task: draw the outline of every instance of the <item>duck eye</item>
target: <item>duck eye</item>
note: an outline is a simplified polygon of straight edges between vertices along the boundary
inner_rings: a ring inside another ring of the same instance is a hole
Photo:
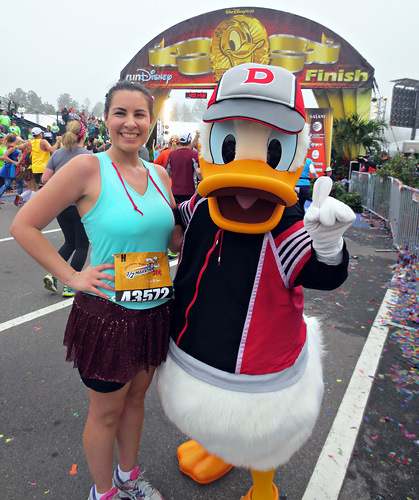
[[[294,159],[298,143],[298,134],[289,134],[276,130],[272,130],[267,147],[267,157],[266,161],[269,166],[278,171],[287,171],[290,167]]]
[[[211,128],[209,144],[213,163],[217,165],[224,165],[233,161],[236,155],[236,134],[234,124],[232,120],[228,120],[214,123]]]
[[[222,157],[225,164],[230,162],[234,160],[236,152],[236,141],[235,137],[231,134],[228,134],[225,138],[222,145]]]
[[[246,24],[244,27],[244,32],[248,43],[251,43],[252,39],[250,32],[250,30],[248,26]]]
[[[239,34],[236,30],[232,30],[229,36],[229,46],[232,51],[236,51],[241,45],[241,38]]]
[[[267,164],[270,166],[274,169],[277,167],[281,159],[282,153],[282,147],[281,143],[278,139],[274,139],[272,140],[271,140],[268,146],[267,155]]]

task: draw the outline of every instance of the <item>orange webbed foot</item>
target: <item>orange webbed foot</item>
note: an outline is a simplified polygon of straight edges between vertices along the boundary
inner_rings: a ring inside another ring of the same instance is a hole
[[[257,500],[253,498],[253,491],[254,487],[252,486],[248,492],[241,500]],[[272,483],[273,492],[272,493],[272,500],[279,500],[279,493],[277,488],[275,484]]]
[[[183,444],[178,448],[177,453],[180,470],[197,482],[201,484],[206,484],[215,481],[230,471],[233,467],[232,465],[228,464],[221,459],[208,453],[204,448],[195,441],[191,440]]]

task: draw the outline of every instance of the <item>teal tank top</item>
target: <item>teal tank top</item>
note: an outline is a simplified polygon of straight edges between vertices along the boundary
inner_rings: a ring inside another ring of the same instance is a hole
[[[96,155],[99,160],[102,186],[98,200],[91,210],[85,214],[82,220],[91,245],[91,263],[92,267],[105,263],[114,263],[113,255],[117,253],[140,252],[167,252],[169,243],[174,227],[174,218],[168,194],[163,185],[153,165],[145,161],[143,163],[154,182],[149,178],[147,189],[144,195],[139,195],[124,181],[127,190],[138,209],[144,214],[142,215],[135,210],[115,169],[110,158],[106,153],[102,152]],[[130,309],[148,309],[162,304],[169,299],[161,299],[149,302],[114,302]],[[101,288],[99,289],[111,297],[115,296],[114,292]],[[114,269],[104,271],[114,275]],[[114,282],[107,282],[113,287]],[[161,194],[157,189],[154,183],[158,186]]]
[[[310,165],[314,163],[313,162],[310,158],[307,158],[305,162],[304,167],[301,174],[296,186],[310,186]]]

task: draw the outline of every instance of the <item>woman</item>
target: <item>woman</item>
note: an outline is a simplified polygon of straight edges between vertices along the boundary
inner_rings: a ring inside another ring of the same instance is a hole
[[[180,250],[181,227],[174,228],[173,209],[175,205],[168,176],[164,169],[141,160],[138,156],[138,148],[146,142],[153,119],[153,102],[150,94],[140,83],[123,81],[111,88],[106,97],[104,114],[113,146],[106,152],[76,157],[57,172],[41,191],[25,205],[13,222],[10,232],[22,247],[50,273],[77,292],[66,330],[64,342],[67,347],[67,360],[73,361],[89,391],[90,405],[83,437],[83,443],[91,475],[95,484],[90,491],[89,500],[117,500],[125,497],[158,500],[162,498],[156,489],[143,479],[136,464],[144,413],[144,399],[156,368],[167,356],[171,301],[166,298],[150,301],[119,302],[115,300],[115,277],[114,254],[131,257],[133,252],[166,253],[167,247],[174,251]],[[92,245],[91,266],[77,273],[56,251],[40,231],[71,203],[76,205]],[[112,482],[113,452],[116,439],[119,464],[113,475],[115,487]],[[144,254],[133,257],[144,263]],[[124,278],[118,273],[117,280]]]
[[[89,241],[75,204],[67,208],[57,216],[57,220],[62,230],[65,240],[58,252],[64,260],[68,261],[72,255],[71,267],[77,271],[81,271],[83,268],[88,255]],[[71,121],[66,128],[66,132],[62,139],[62,143],[63,147],[55,152],[51,157],[47,164],[42,177],[42,183],[45,184],[51,179],[54,174],[74,157],[85,154],[93,154],[84,148],[84,144],[86,137],[86,130],[84,125],[78,121]],[[45,288],[53,292],[57,292],[57,279],[48,273],[43,279]],[[64,297],[71,297],[75,295],[75,291],[64,284],[62,295]]]
[[[47,125],[46,129],[43,134],[43,138],[51,145],[53,144],[54,140],[53,133],[50,125]]]
[[[170,153],[178,148],[179,139],[180,138],[176,135],[171,136],[169,143],[171,145],[161,151],[157,158],[153,162],[154,164],[158,164],[164,167],[166,166],[167,160]]]
[[[310,187],[310,174],[316,179],[318,175],[314,167],[314,163],[310,158],[306,158],[303,169],[301,173],[300,177],[296,185],[295,190],[298,196],[298,203],[304,214],[305,211],[305,202],[309,199]]]
[[[3,143],[7,148],[6,150],[0,158],[0,160],[4,160],[4,164],[0,172],[0,176],[4,177],[5,181],[3,185],[0,189],[0,199],[6,191],[10,186],[15,177],[16,172],[18,166],[19,152],[15,145],[17,137],[14,133],[8,134],[3,138]],[[18,190],[18,194],[21,194],[23,190],[23,181],[17,181]],[[1,205],[4,203],[0,201]]]
[[[24,119],[24,115],[26,110],[25,109],[24,105],[22,104],[20,104],[18,108],[17,117],[20,118]]]
[[[98,152],[97,147],[97,139],[94,135],[90,135],[88,136],[87,145],[84,147],[89,151],[90,151],[95,154]]]

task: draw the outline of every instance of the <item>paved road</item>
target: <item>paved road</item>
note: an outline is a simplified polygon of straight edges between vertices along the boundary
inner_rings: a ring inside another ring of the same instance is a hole
[[[388,309],[379,309],[389,289],[396,253],[381,250],[392,250],[388,232],[359,220],[347,233],[347,242],[351,257],[349,280],[340,289],[332,292],[306,291],[306,314],[322,318],[327,352],[324,365],[326,391],[320,416],[311,440],[287,464],[276,471],[275,480],[282,500],[320,500],[377,499],[418,500],[414,478],[418,476],[418,448],[417,444],[418,408],[414,395],[401,394],[400,388],[406,381],[400,369],[394,368],[394,358],[403,359],[397,341],[391,335],[399,330],[392,326],[386,341],[387,327],[382,326],[382,317]],[[62,338],[71,300],[46,291],[42,285],[43,270],[27,256],[9,236],[8,228],[17,210],[9,197],[0,210],[0,401],[0,499],[5,500],[45,499],[58,500],[86,500],[91,483],[81,444],[81,438],[88,407],[87,394],[75,371],[65,360]],[[146,418],[139,459],[149,479],[160,489],[166,500],[239,500],[252,485],[249,471],[236,469],[214,484],[201,487],[181,474],[177,465],[175,448],[186,439],[165,418],[153,383],[147,398]],[[46,235],[56,248],[62,243],[62,236],[55,221],[46,230]],[[383,341],[372,338],[380,331],[386,344],[382,355]],[[363,399],[367,400],[371,384],[372,392],[364,414]],[[360,430],[353,451],[351,442]],[[398,386],[393,375],[397,375],[401,381]],[[374,377],[376,363],[378,377]]]

